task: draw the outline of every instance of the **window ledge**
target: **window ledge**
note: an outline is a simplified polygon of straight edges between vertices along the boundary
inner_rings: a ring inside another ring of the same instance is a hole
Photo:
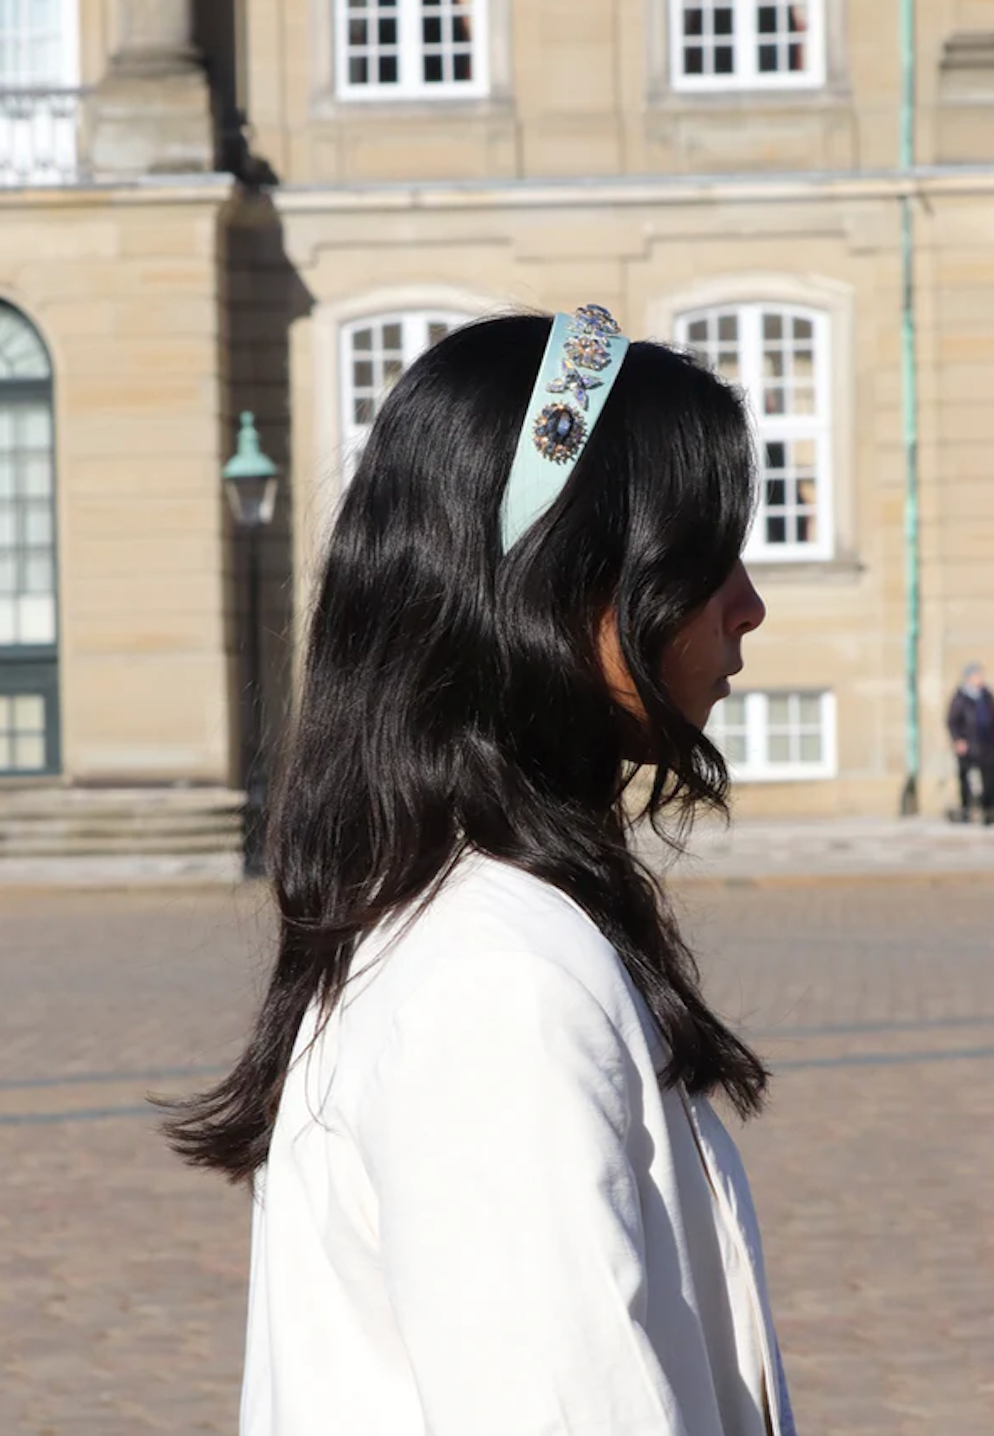
[[[499,95],[465,96],[443,94],[436,97],[380,96],[359,99],[328,92],[315,97],[312,108],[313,120],[329,123],[361,119],[365,122],[393,127],[398,120],[439,119],[504,119],[513,116],[514,107],[510,96]]]
[[[733,785],[751,786],[761,784],[776,785],[786,783],[819,783],[833,780],[839,776],[837,770],[811,769],[800,766],[785,766],[782,771],[769,770],[757,771],[737,770],[729,764],[729,774]]]
[[[852,91],[848,85],[830,83],[791,87],[735,86],[695,89],[677,89],[671,86],[651,90],[647,96],[650,112],[712,111],[719,110],[733,111],[765,105],[777,110],[794,110],[800,108],[826,113],[847,111],[852,105]]]
[[[866,565],[855,556],[845,556],[824,560],[786,560],[781,561],[751,560],[745,554],[745,563],[752,577],[764,584],[775,583],[850,583],[858,581],[866,571]]]

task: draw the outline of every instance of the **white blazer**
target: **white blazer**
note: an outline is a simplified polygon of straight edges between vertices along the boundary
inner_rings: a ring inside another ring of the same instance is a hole
[[[576,904],[549,885],[488,858],[465,859],[424,914],[362,944],[347,994],[315,1041],[314,1013],[304,1020],[286,1082],[266,1167],[257,1181],[241,1429],[244,1436],[788,1436],[793,1432],[770,1314],[755,1212],[736,1148],[707,1101],[660,1088],[656,1075],[665,1057],[647,1009],[610,944]]]

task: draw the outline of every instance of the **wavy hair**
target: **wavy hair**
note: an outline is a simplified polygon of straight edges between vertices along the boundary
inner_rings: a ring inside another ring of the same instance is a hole
[[[211,1091],[173,1106],[165,1130],[182,1157],[245,1180],[264,1162],[299,1021],[316,1000],[326,1016],[341,996],[357,943],[387,916],[429,900],[462,853],[475,849],[546,880],[575,900],[612,943],[658,1024],[670,1056],[660,1079],[703,1093],[722,1087],[742,1115],[760,1106],[768,1074],[754,1054],[705,1004],[694,963],[660,884],[631,852],[624,799],[633,751],[652,760],[656,773],[642,814],[658,828],[668,816],[679,834],[699,806],[725,811],[728,777],[717,749],[674,706],[660,677],[665,646],[727,579],[741,552],[754,505],[754,467],[748,425],[737,393],[690,357],[658,343],[634,343],[578,464],[554,506],[503,556],[498,516],[519,432],[551,327],[547,317],[509,316],[472,324],[447,336],[406,371],[382,407],[333,527],[312,619],[302,692],[270,831],[270,865],[280,917],[279,949],[269,986],[247,1047],[233,1071]],[[616,612],[621,647],[649,721],[641,733],[613,699],[597,658],[597,633],[605,612]]]

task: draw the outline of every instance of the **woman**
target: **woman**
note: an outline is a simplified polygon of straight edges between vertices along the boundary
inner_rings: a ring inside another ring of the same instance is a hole
[[[627,342],[606,310],[588,305],[571,318],[507,317],[471,325],[447,337],[409,369],[384,405],[335,524],[313,621],[303,694],[271,846],[282,933],[275,972],[249,1047],[229,1079],[173,1116],[170,1135],[184,1157],[256,1184],[242,1433],[254,1436],[782,1436],[792,1429],[767,1301],[755,1217],[735,1150],[706,1097],[721,1090],[742,1115],[759,1109],[767,1072],[708,1007],[663,893],[630,853],[622,801],[632,761],[657,765],[648,811],[684,823],[699,804],[723,808],[726,771],[701,729],[741,663],[741,641],[765,616],[739,558],[754,504],[750,440],[739,397],[694,361],[661,345]]]

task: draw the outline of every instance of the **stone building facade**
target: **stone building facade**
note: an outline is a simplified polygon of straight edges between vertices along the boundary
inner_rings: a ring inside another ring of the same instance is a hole
[[[218,478],[239,407],[256,410],[265,447],[284,467],[283,502],[267,548],[269,634],[297,637],[325,528],[384,389],[423,347],[462,319],[512,306],[565,310],[591,298],[612,307],[627,331],[691,345],[746,388],[754,410],[764,485],[749,557],[770,611],[738,693],[719,710],[715,731],[732,759],[745,812],[894,812],[907,779],[907,636],[904,204],[910,200],[921,527],[921,804],[934,812],[953,797],[943,706],[965,660],[994,653],[994,0],[915,0],[914,167],[901,167],[901,0],[329,0],[221,0],[199,6],[175,0],[51,0],[31,11],[62,9],[60,55],[32,89],[64,92],[45,139],[59,173],[41,163],[42,122],[10,119],[10,77],[0,88],[0,465],[5,411],[50,416],[51,535],[54,638],[5,642],[0,594],[0,717],[28,756],[44,699],[44,777],[70,783],[239,783],[238,582]],[[271,713],[288,689],[286,647],[271,641]],[[23,375],[4,352],[12,324],[34,355]]]

